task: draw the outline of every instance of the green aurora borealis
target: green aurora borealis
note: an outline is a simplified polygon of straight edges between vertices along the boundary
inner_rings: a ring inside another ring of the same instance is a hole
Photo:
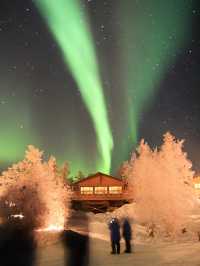
[[[55,61],[63,63],[64,68],[63,73],[68,73],[59,82],[60,76],[50,78],[59,85],[54,88],[55,93],[48,104],[48,95],[38,100],[30,100],[29,90],[39,87],[49,87],[46,81],[50,75],[47,70],[43,70],[43,74],[38,79],[35,77],[28,81],[28,77],[23,74],[23,67],[19,75],[13,78],[12,82],[8,79],[12,74],[4,75],[4,81],[0,85],[11,91],[10,85],[19,87],[23,85],[23,92],[25,96],[8,97],[4,92],[0,92],[1,99],[8,99],[9,105],[1,103],[0,161],[5,164],[22,159],[27,145],[32,144],[44,150],[45,154],[54,154],[59,162],[70,161],[71,176],[75,174],[80,170],[87,174],[98,171],[115,174],[120,164],[129,157],[129,153],[141,137],[139,131],[142,117],[154,103],[161,83],[170,66],[175,62],[178,52],[183,49],[187,42],[191,26],[190,17],[191,6],[189,1],[176,0],[164,1],[149,0],[131,1],[112,1],[112,11],[119,22],[112,33],[119,44],[115,47],[115,53],[107,50],[103,45],[98,46],[95,31],[95,12],[91,17],[92,11],[88,12],[87,7],[90,3],[94,5],[94,1],[68,0],[35,0],[33,6],[37,18],[48,34],[41,37],[40,42],[45,38],[49,41],[55,41],[56,48],[51,49],[47,57],[45,49],[49,49],[47,41],[41,45],[39,55],[35,52],[38,48],[36,41],[30,41],[30,46],[36,47],[33,56],[37,62],[48,60],[54,62],[50,57],[57,56]],[[107,76],[110,81],[111,86],[105,86],[105,68],[109,69]],[[80,98],[78,108],[74,107],[75,97]],[[111,104],[116,96],[121,105]],[[116,59],[117,64],[113,64],[112,59],[113,53]],[[38,110],[34,105],[35,101],[37,106],[43,106]],[[56,136],[56,128],[62,129]],[[52,109],[55,103],[55,115]],[[38,128],[41,123],[43,129]],[[22,59],[19,55],[18,62]],[[25,37],[20,35],[19,39]],[[6,85],[6,75],[8,80]],[[120,87],[120,92],[116,89]],[[80,96],[75,91],[80,92]]]
[[[124,150],[124,155],[138,142],[138,130],[140,125],[140,121],[143,113],[147,112],[157,95],[160,83],[164,79],[169,67],[176,61],[177,52],[181,51],[188,39],[190,27],[189,7],[188,2],[184,2],[180,0],[172,1],[157,1],[155,5],[155,0],[140,0],[140,5],[135,1],[131,1],[126,5],[121,1],[118,12],[119,16],[122,21],[122,25],[119,29],[119,33],[121,42],[121,51],[119,51],[121,62],[120,68],[122,77],[121,86],[125,89],[124,94],[124,111],[128,122],[125,126],[124,136],[131,136],[120,150]],[[120,157],[117,163],[119,164],[121,159]],[[174,12],[178,10],[181,12]]]
[[[80,90],[82,97],[91,116],[97,137],[97,143],[99,147],[101,156],[99,167],[100,170],[107,173],[110,171],[113,142],[111,130],[109,124],[103,90],[99,75],[98,64],[96,57],[92,39],[90,35],[90,31],[87,24],[87,20],[77,0],[59,0],[59,2],[44,0],[38,0],[36,2],[41,12],[44,16],[63,53],[64,60],[69,66],[74,78],[76,81]]]
[[[1,102],[0,111],[1,130],[0,145],[1,150],[0,155],[0,161],[6,163],[11,163],[23,158],[23,155],[27,146],[30,142],[30,139],[34,143],[36,143],[36,139],[35,137],[34,130],[31,124],[31,109],[27,102],[22,104],[21,103],[20,99],[16,99],[12,94],[10,98],[7,90],[6,94],[1,92],[1,98],[5,99]],[[7,101],[10,101],[8,106]],[[24,132],[23,128],[27,129]],[[5,88],[7,86],[4,84]]]

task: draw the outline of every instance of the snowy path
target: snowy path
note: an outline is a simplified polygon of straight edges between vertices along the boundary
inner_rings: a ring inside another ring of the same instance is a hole
[[[151,244],[148,245],[136,244],[134,253],[130,254],[110,255],[110,245],[108,241],[101,240],[95,239],[90,239],[90,266],[103,266],[101,265],[109,266],[128,265],[141,266],[145,265],[152,266],[200,266],[200,243],[195,243],[163,244],[159,245]],[[64,252],[61,244],[55,244],[57,245],[50,246],[44,249],[40,250],[39,254],[38,266],[60,266],[64,265]],[[122,243],[122,252],[124,247]]]

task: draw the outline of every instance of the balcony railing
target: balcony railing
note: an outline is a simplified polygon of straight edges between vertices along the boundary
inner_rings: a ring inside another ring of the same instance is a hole
[[[81,194],[80,191],[74,191],[72,194],[72,200],[82,200],[80,201],[89,200],[122,200],[131,199],[132,197],[132,193],[130,193],[127,191],[122,191],[121,193],[117,194],[105,193],[107,194],[94,194],[96,193],[90,194]]]

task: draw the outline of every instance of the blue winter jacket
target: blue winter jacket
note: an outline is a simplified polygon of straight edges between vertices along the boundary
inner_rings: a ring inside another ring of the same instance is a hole
[[[131,226],[130,225],[129,221],[126,219],[125,218],[123,225],[123,232],[122,232],[124,239],[129,240],[132,238]]]
[[[110,233],[111,241],[118,242],[120,241],[120,226],[117,220],[116,219],[112,219],[109,224]]]

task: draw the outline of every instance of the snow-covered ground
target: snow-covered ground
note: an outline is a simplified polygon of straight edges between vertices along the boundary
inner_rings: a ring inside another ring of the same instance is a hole
[[[122,253],[119,255],[110,255],[110,245],[109,241],[102,240],[94,238],[90,238],[90,254],[89,252],[90,264],[88,265],[95,266],[103,266],[101,265],[112,266],[117,265],[124,266],[128,265],[141,266],[146,265],[151,266],[200,266],[200,242],[172,243],[135,243],[134,248],[134,252],[131,254],[126,254]],[[64,251],[62,246],[59,242],[55,245],[49,246],[40,250],[39,255],[37,266],[58,266],[66,265],[64,262]],[[124,244],[122,242],[122,252],[124,248]]]
[[[133,253],[129,254],[123,253],[124,249],[124,243],[121,239],[121,255],[111,255],[110,252],[111,251],[108,226],[108,222],[112,216],[116,216],[120,219],[126,216],[133,217],[134,210],[133,205],[129,204],[122,207],[111,213],[95,214],[90,213],[88,221],[89,221],[89,238],[90,243],[89,254],[90,266],[100,266],[104,265],[109,266],[114,266],[118,265],[123,266],[129,265],[140,266],[180,266],[200,266],[200,243],[198,239],[197,231],[200,224],[199,214],[193,215],[190,220],[195,227],[194,233],[188,230],[186,233],[175,239],[167,238],[163,238],[159,236],[155,238],[149,238],[147,235],[146,228],[136,223],[136,221],[132,219],[133,238],[132,245]],[[68,253],[67,249],[65,252],[61,243],[56,243],[58,244],[48,246],[39,250],[38,255],[38,266],[56,266],[67,265],[64,261],[64,252]],[[84,226],[77,226],[77,231],[84,231]],[[76,231],[76,226],[72,229]]]
[[[181,233],[179,236],[173,239],[163,235],[155,235],[155,238],[149,237],[145,226],[138,224],[134,211],[134,204],[127,204],[118,209],[113,212],[98,214],[91,213],[87,214],[79,212],[72,212],[71,221],[68,223],[69,229],[86,234],[89,234],[89,256],[90,266],[118,266],[128,265],[141,266],[146,265],[151,266],[200,266],[200,243],[198,237],[198,231],[200,231],[200,222],[199,207],[196,211],[190,218],[190,224],[184,234]],[[123,217],[129,216],[132,225],[133,235],[132,248],[134,253],[128,254],[122,252],[125,250],[123,239],[121,241],[121,255],[111,255],[110,239],[109,234],[108,223],[112,217],[118,217],[119,221],[122,221]],[[69,251],[63,247],[61,241],[58,241],[57,235],[51,234],[53,235],[44,236],[45,241],[42,239],[43,246],[40,246],[37,250],[37,266],[61,266],[67,265],[64,254],[68,257]]]

